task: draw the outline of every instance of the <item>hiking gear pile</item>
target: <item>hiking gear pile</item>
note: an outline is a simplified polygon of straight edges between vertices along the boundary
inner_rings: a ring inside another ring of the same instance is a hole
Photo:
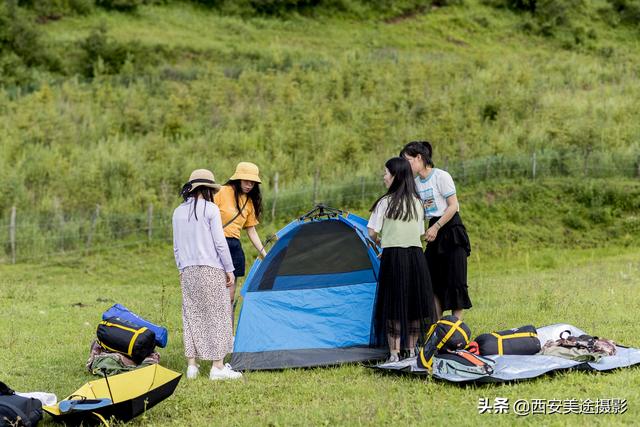
[[[536,354],[524,355],[505,354],[501,355],[479,356],[494,362],[492,373],[462,371],[455,368],[444,367],[436,369],[438,354],[433,357],[433,365],[430,371],[419,364],[419,358],[407,358],[395,363],[378,364],[375,368],[390,372],[400,372],[420,375],[431,374],[433,378],[461,384],[466,383],[483,383],[516,381],[530,379],[555,371],[570,370],[579,370],[603,372],[635,365],[640,365],[640,349],[616,345],[613,341],[589,335],[580,329],[568,324],[555,324],[535,329],[540,343],[556,343],[560,339],[567,349],[583,348],[598,353],[599,358],[590,356],[589,358],[573,358],[573,355],[553,355],[545,354],[543,345],[543,351]],[[472,350],[472,343],[467,347]]]
[[[548,340],[542,348],[541,354],[562,357],[577,361],[592,361],[596,362],[605,356],[612,356],[616,354],[616,345],[613,341],[584,334],[579,336],[573,336],[570,331],[564,331],[559,334],[560,338],[556,340]]]
[[[121,304],[115,304],[102,314],[102,322],[98,325],[96,333],[97,338],[91,345],[89,357],[86,364],[87,370],[95,375],[113,375],[133,370],[143,366],[159,363],[160,356],[154,349],[156,345],[163,347],[167,344],[168,333],[166,328],[154,324],[132,312]]]

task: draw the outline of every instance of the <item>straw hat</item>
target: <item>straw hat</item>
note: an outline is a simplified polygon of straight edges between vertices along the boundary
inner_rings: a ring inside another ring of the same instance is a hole
[[[181,194],[186,194],[192,191],[196,188],[200,186],[210,187],[216,191],[216,192],[220,189],[221,185],[216,183],[212,172],[206,169],[195,169],[191,174],[187,183],[183,187]]]
[[[234,180],[246,180],[261,183],[259,176],[259,171],[258,166],[254,164],[249,162],[241,162],[237,165],[234,175],[229,179]]]

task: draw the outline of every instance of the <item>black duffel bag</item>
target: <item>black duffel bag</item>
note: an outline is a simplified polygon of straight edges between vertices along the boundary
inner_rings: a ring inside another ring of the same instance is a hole
[[[13,390],[7,387],[4,383],[0,382],[0,427],[10,426],[15,427],[35,427],[43,417],[42,404],[39,400],[15,395]]]
[[[518,328],[479,335],[475,340],[478,344],[480,355],[532,355],[540,352],[541,346],[537,334],[536,328],[532,325],[529,325]]]
[[[108,351],[120,353],[127,356],[137,364],[139,364],[152,353],[155,347],[155,333],[148,328],[139,326],[133,323],[118,317],[111,317],[99,323],[97,330],[97,338],[99,345]]]

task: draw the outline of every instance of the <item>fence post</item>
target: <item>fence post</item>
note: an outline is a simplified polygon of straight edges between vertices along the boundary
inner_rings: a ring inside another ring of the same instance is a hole
[[[274,193],[272,207],[271,211],[272,221],[275,219],[276,209],[277,200],[279,188],[278,189],[279,173],[277,170],[274,176]]]
[[[12,264],[16,264],[16,208],[14,205],[11,210],[10,223],[9,233],[10,235],[10,242],[12,258]]]
[[[147,215],[148,229],[148,241],[150,242],[152,239],[152,233],[153,209],[153,205],[151,202],[148,207]]]
[[[463,159],[461,162],[461,170],[462,182],[465,183],[466,183],[466,173],[465,162]]]
[[[316,171],[314,176],[313,189],[313,206],[317,205],[318,193],[320,169],[316,167]]]
[[[99,216],[100,210],[100,205],[98,204],[97,203],[95,212],[92,218],[91,226],[88,234],[87,239],[85,253],[87,253],[90,251],[97,221]]]
[[[536,175],[536,171],[537,165],[536,154],[537,153],[533,152],[532,157],[532,179],[534,179],[535,181]]]

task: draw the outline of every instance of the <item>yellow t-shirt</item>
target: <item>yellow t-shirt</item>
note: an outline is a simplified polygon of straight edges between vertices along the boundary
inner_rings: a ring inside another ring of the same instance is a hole
[[[223,185],[219,191],[214,197],[214,202],[219,207],[223,226],[231,220],[235,215],[237,217],[223,229],[225,237],[240,238],[241,229],[252,227],[260,223],[255,216],[255,210],[251,199],[245,194],[240,195],[239,200],[239,206],[243,209],[240,215],[236,215],[238,211],[235,198],[235,191],[233,187],[229,185]]]

